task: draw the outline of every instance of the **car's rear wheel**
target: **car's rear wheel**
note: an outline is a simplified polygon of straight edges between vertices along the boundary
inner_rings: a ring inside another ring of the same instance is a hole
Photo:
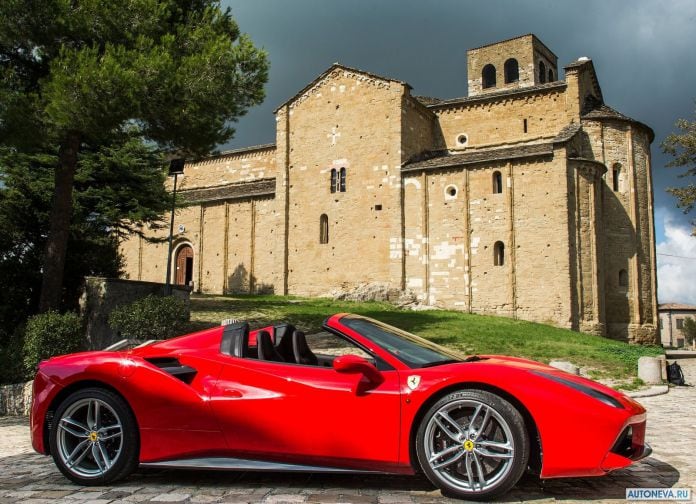
[[[499,396],[483,390],[462,390],[445,395],[431,407],[424,416],[416,435],[416,449],[419,462],[426,476],[446,494],[472,500],[488,500],[506,492],[516,484],[525,470],[529,457],[529,440],[523,417],[515,407]]]
[[[49,439],[52,456],[59,470],[72,481],[84,485],[101,485],[124,477],[134,470],[138,462],[139,442],[136,422],[130,409],[122,398],[109,390],[98,388],[89,388],[75,392],[67,397],[56,410]]]

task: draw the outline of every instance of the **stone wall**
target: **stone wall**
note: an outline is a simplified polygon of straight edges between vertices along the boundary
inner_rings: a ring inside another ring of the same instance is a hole
[[[25,383],[15,384],[0,386],[0,416],[26,416],[30,413],[32,398],[32,392],[33,380]]]
[[[552,87],[534,92],[513,94],[503,99],[494,100],[483,95],[474,99],[468,99],[445,105],[438,105],[431,108],[437,115],[443,138],[449,150],[489,147],[554,137],[572,121],[572,111],[567,108],[565,85],[560,83]],[[458,138],[462,135],[466,135],[467,141],[465,145],[458,144]]]
[[[185,191],[191,188],[210,187],[239,182],[247,182],[260,179],[276,177],[276,152],[275,145],[265,145],[244,149],[240,149],[192,163],[187,163],[184,172],[178,179],[178,189]],[[174,178],[170,178],[167,183],[172,184]]]
[[[539,79],[539,63],[543,62],[546,68],[544,81],[546,83],[549,69],[553,71],[554,80],[558,79],[557,57],[537,39],[532,34],[523,36],[473,49],[467,50],[468,94],[472,96],[514,88],[534,86],[541,83]],[[519,80],[509,83],[505,83],[504,63],[512,57],[518,61]],[[482,84],[482,70],[487,64],[492,64],[496,70],[496,86],[483,89]]]
[[[567,206],[564,160],[548,157],[512,162],[504,162],[442,170],[405,177],[404,187],[406,270],[406,286],[417,294],[418,298],[430,304],[475,312],[517,317],[530,320],[549,321],[561,326],[569,326],[570,314],[567,300],[569,296],[569,272]],[[496,265],[495,256],[496,242],[503,245],[503,264]],[[500,172],[502,184],[501,193],[493,192],[493,175]]]
[[[86,326],[87,343],[90,350],[101,350],[111,345],[122,338],[111,329],[108,324],[108,317],[113,309],[124,304],[128,304],[152,294],[160,296],[164,295],[164,284],[150,282],[134,281],[96,277],[85,277],[85,289],[80,301],[81,313],[85,320]],[[173,295],[185,300],[187,313],[189,309],[189,301],[190,289],[182,286],[173,286]]]
[[[338,286],[349,290],[365,282],[380,281],[401,285],[401,257],[394,257],[395,267],[391,267],[391,241],[400,239],[401,146],[402,106],[405,87],[401,82],[382,79],[337,67],[296,98],[289,108],[288,151],[288,292],[305,295],[321,295]],[[346,168],[346,191],[331,192],[331,170]],[[320,221],[322,214],[328,217],[328,243],[320,243]]]
[[[362,295],[368,285],[380,292],[413,292],[421,303],[532,320],[633,341],[649,342],[654,340],[656,292],[649,129],[605,107],[592,61],[583,59],[566,66],[565,80],[541,84],[535,71],[541,59],[556,72],[556,56],[535,37],[528,35],[469,51],[470,74],[475,81],[486,61],[494,62],[499,72],[497,89],[451,100],[415,99],[406,83],[335,64],[276,110],[276,144],[240,150],[186,166],[181,186],[185,194],[222,194],[226,185],[236,188],[220,197],[191,202],[177,212],[174,247],[193,247],[193,289],[209,293],[267,292],[304,295]],[[166,245],[132,237],[121,245],[130,278],[161,282],[166,268]],[[504,86],[502,65],[511,56],[520,62],[520,81]],[[331,170],[346,170],[346,190],[332,190]],[[328,242],[320,244],[320,222],[324,214],[328,221]],[[497,171],[501,175],[502,192],[492,192],[492,178]],[[496,242],[503,245],[504,264],[495,265]],[[167,230],[147,230],[148,237],[165,239]],[[259,194],[254,184],[267,184],[275,188]],[[628,273],[627,285],[619,285],[619,271]],[[614,165],[619,166],[614,190]]]
[[[583,127],[587,132],[592,156],[608,169],[601,185],[605,244],[602,251],[604,268],[604,287],[606,295],[606,315],[607,333],[612,337],[626,341],[657,343],[658,339],[657,333],[654,232],[650,154],[650,140],[644,128],[636,127],[626,120],[612,119],[583,120]],[[622,285],[620,277],[622,271],[626,271],[626,282]]]

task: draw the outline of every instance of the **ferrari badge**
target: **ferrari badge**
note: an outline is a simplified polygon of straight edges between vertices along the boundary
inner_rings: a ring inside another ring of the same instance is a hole
[[[412,390],[414,390],[419,386],[421,378],[419,375],[412,375],[407,378],[407,383],[408,387]]]

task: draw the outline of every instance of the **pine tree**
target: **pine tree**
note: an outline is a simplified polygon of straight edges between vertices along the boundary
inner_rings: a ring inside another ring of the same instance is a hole
[[[241,34],[228,9],[224,11],[215,0],[132,0],[125,3],[102,0],[4,0],[0,4],[0,141],[17,151],[31,156],[53,151],[56,156],[49,227],[42,261],[41,311],[59,307],[73,208],[73,191],[81,158],[115,142],[134,127],[145,141],[166,150],[189,156],[203,156],[231,138],[234,132],[230,124],[250,107],[263,99],[263,86],[267,79],[267,56]]]
[[[688,169],[679,176],[691,180],[686,186],[682,187],[669,188],[668,191],[676,197],[678,201],[677,206],[687,213],[692,211],[696,202],[696,183],[693,181],[696,176],[696,122],[685,119],[680,119],[675,123],[675,127],[681,132],[668,135],[662,144],[662,148],[664,152],[673,156],[675,158],[666,166],[677,167],[685,167]],[[696,236],[696,220],[691,223],[694,227],[693,232]]]

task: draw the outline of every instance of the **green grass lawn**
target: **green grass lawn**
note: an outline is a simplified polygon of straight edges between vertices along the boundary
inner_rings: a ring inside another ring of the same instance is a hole
[[[442,310],[417,311],[403,310],[387,303],[338,301],[332,299],[245,295],[241,296],[193,296],[191,302],[191,329],[200,329],[217,325],[225,318],[236,318],[248,321],[253,326],[259,327],[275,321],[287,321],[306,331],[318,330],[327,316],[339,312],[351,312],[371,317],[427,338],[439,344],[459,350],[467,354],[503,354],[524,357],[544,362],[556,359],[569,361],[585,369],[590,376],[598,379],[617,380],[626,385],[632,383],[637,371],[637,361],[640,356],[663,354],[662,348],[630,345],[605,338],[558,328],[542,324],[525,322],[502,317],[476,315],[454,311]]]

